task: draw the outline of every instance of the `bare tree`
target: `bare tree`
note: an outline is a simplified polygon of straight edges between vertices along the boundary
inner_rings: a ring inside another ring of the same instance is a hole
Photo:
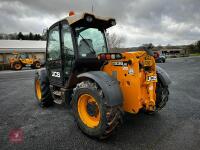
[[[148,49],[152,49],[156,47],[151,43],[145,43],[147,44],[143,44],[142,46],[148,48]]]
[[[125,38],[122,36],[116,35],[118,34],[112,33],[114,34],[106,34],[108,35],[108,39],[109,47],[112,48],[120,48],[122,43],[126,42],[125,41]]]

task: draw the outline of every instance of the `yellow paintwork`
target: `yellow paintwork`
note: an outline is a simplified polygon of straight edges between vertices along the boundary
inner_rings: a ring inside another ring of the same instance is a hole
[[[106,64],[103,68],[102,66],[102,71],[107,72],[110,76],[115,77],[116,77],[119,82],[120,82],[120,86],[123,96],[123,107],[124,111],[132,113],[138,113],[138,112],[141,108],[145,108],[150,111],[154,111],[155,109],[156,94],[155,93],[157,79],[155,61],[153,57],[148,55],[145,51],[139,51],[137,52],[128,52],[122,53],[122,54],[124,58],[120,60],[109,60],[107,66]],[[128,62],[128,61],[132,63],[126,66],[114,66],[115,62]],[[146,71],[143,67],[139,68],[139,63],[141,67],[142,66],[146,67],[150,67],[150,70]],[[155,80],[149,80],[148,76],[153,77],[151,78]]]
[[[26,59],[18,58],[10,58],[9,61],[11,63],[15,63],[13,62],[19,61],[23,63],[24,64],[30,65],[34,63],[34,59],[32,58],[24,58]]]
[[[24,64],[29,65],[33,64],[34,60],[33,62],[33,58],[29,58],[23,59],[20,58],[20,61]]]
[[[35,88],[37,96],[37,97],[40,102],[42,98],[42,95],[41,88],[40,81],[37,79],[35,82],[35,86],[36,90]]]
[[[78,100],[78,111],[80,118],[84,124],[91,128],[93,128],[97,127],[100,121],[100,114],[99,107],[94,97],[88,94],[84,94],[80,96]],[[88,114],[87,108],[87,104],[89,103],[92,103],[96,105],[97,107],[97,114],[96,116],[92,116]]]

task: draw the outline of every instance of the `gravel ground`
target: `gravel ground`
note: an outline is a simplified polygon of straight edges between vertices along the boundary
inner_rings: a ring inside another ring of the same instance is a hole
[[[125,120],[123,126],[112,136],[109,139],[101,141],[89,138],[83,134],[81,132],[76,126],[70,109],[68,109],[63,105],[56,105],[53,107],[47,109],[43,109],[39,107],[35,98],[34,93],[33,85],[34,71],[30,70],[25,70],[17,72],[13,71],[4,71],[0,72],[0,150],[25,149],[97,149],[137,149],[166,149],[173,150],[182,149],[197,150],[200,146],[200,74],[200,57],[188,57],[190,58],[169,59],[165,64],[158,64],[168,72],[172,80],[172,83],[170,87],[170,99],[164,109],[157,114],[152,116],[141,113],[137,115],[129,115],[125,116]],[[21,129],[23,132],[23,139],[22,143],[11,143],[8,135],[12,129]]]

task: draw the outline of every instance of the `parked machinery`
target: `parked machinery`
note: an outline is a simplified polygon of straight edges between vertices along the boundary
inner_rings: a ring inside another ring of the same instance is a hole
[[[31,54],[23,53],[14,53],[14,57],[10,58],[9,61],[11,69],[17,70],[21,70],[23,67],[28,66],[29,66],[34,69],[38,69],[42,66],[41,65],[39,58],[38,60],[37,57]]]

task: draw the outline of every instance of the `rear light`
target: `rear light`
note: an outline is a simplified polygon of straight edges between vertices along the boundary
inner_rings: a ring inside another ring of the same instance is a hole
[[[122,59],[122,54],[118,53],[115,55],[115,59]]]
[[[111,55],[110,54],[106,54],[106,59],[109,60],[111,59]]]
[[[100,56],[99,59],[106,59],[106,54],[100,54],[102,55],[98,55]]]
[[[115,54],[111,54],[111,59],[115,59],[115,57],[116,59]]]
[[[121,53],[103,53],[98,55],[98,59],[103,60],[111,60],[122,59],[123,57]]]

